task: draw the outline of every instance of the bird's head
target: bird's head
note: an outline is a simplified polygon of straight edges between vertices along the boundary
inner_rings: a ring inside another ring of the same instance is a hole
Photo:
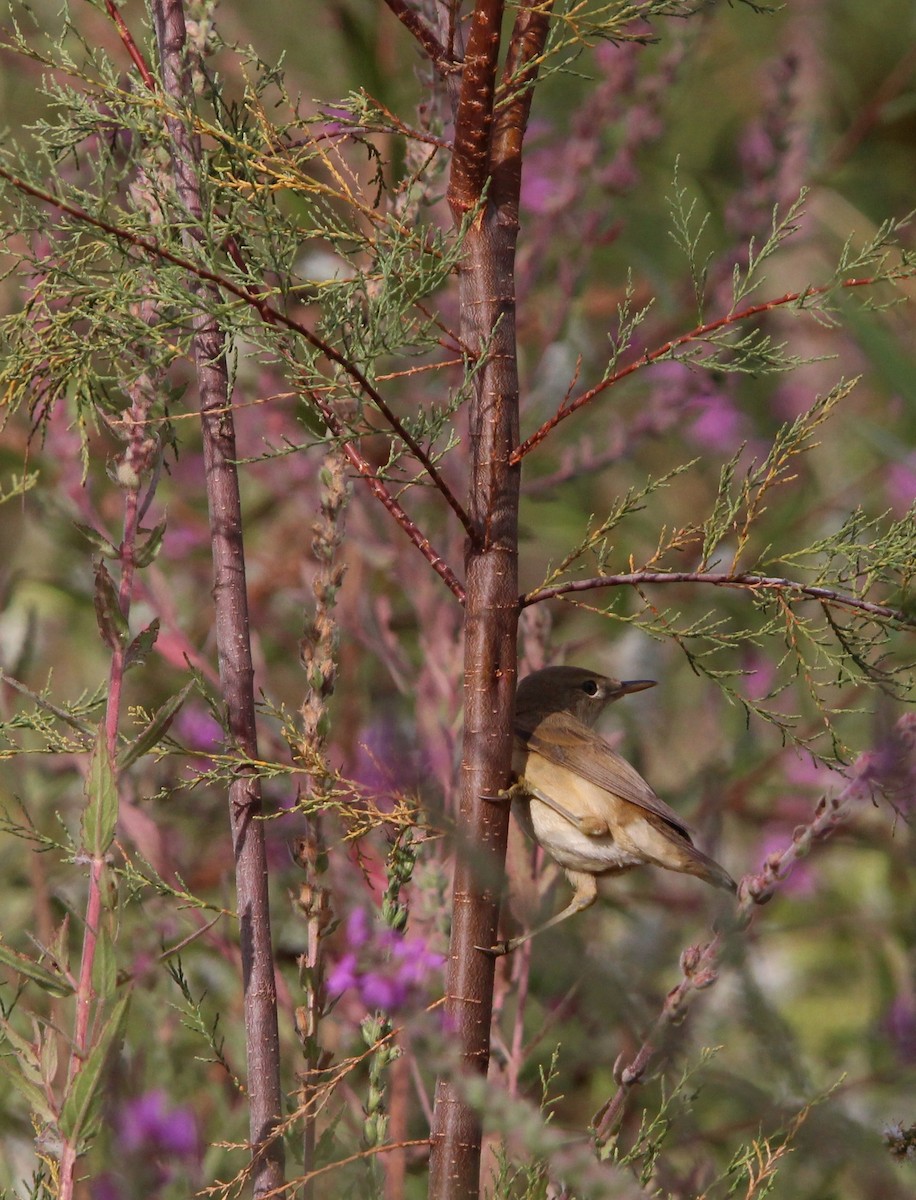
[[[589,726],[594,725],[604,708],[609,704],[628,694],[646,689],[655,685],[655,680],[631,680],[623,681],[581,668],[570,666],[547,667],[528,675],[519,682],[516,698],[516,724],[521,728],[531,730],[546,716],[555,712],[568,712]]]

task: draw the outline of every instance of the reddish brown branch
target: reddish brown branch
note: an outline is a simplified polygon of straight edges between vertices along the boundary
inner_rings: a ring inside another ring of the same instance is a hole
[[[552,0],[525,0],[517,15],[503,72],[503,88],[511,90],[511,98],[497,113],[494,123],[492,157],[492,200],[503,211],[517,220],[522,164],[522,147],[529,117],[534,88],[550,22]]]
[[[428,539],[406,513],[400,504],[384,485],[371,465],[360,453],[357,447],[346,438],[342,423],[333,410],[322,397],[306,384],[306,390],[331,432],[341,440],[342,449],[348,460],[364,480],[372,493],[387,510],[461,603],[465,603],[465,590],[444,559],[437,553]]]
[[[132,36],[119,10],[112,0],[105,0],[107,12],[116,27],[129,56],[136,67],[146,87],[151,91],[156,91],[156,83],[148,65]]]
[[[426,52],[431,62],[442,75],[447,74],[456,68],[456,64],[444,47],[427,21],[418,13],[409,7],[405,0],[385,0],[385,2],[398,19],[416,39]]]
[[[841,166],[874,128],[886,119],[888,106],[910,88],[916,61],[916,47],[910,46],[896,64],[884,77],[873,96],[867,101],[826,158],[819,172],[820,178],[827,178]]]
[[[904,626],[916,627],[916,617],[909,616],[903,611],[830,588],[807,584],[786,578],[742,573],[639,571],[570,581],[526,594],[520,599],[523,607],[560,596],[607,587],[628,586],[637,588],[649,584],[665,584],[694,583],[754,591],[790,592],[831,605],[852,609],[877,618],[893,620]]]
[[[597,384],[570,402],[564,401],[553,416],[510,453],[510,464],[516,464],[545,439],[556,426],[609,388],[640,369],[664,358],[677,348],[693,341],[699,341],[720,330],[762,314],[809,298],[827,294],[837,289],[849,289],[874,285],[885,281],[870,277],[844,280],[836,284],[824,285],[786,294],[772,300],[754,305],[701,325],[668,341],[651,351],[647,351],[633,362],[605,377]],[[898,277],[890,274],[889,280]]]
[[[284,314],[253,288],[236,284],[224,276],[167,249],[155,240],[124,229],[89,213],[85,210],[31,184],[0,166],[0,177],[22,192],[54,207],[75,219],[94,227],[155,257],[183,268],[202,281],[214,284],[254,308],[266,322],[283,326],[298,334],[329,359],[341,367],[371,400],[421,465],[460,521],[468,536],[474,536],[473,526],[467,513],[438,471],[429,456],[402,424],[378,392],[358,367],[300,322]]]
[[[448,190],[448,201],[455,221],[458,225],[465,215],[479,204],[492,171],[491,142],[493,107],[504,4],[504,0],[476,0],[467,43],[462,80],[455,121],[454,152]]]
[[[518,431],[519,395],[517,365],[515,271],[522,146],[538,59],[548,30],[548,10],[528,5],[518,16],[508,54],[510,76],[520,88],[493,124],[503,0],[476,0],[458,103],[448,200],[456,225],[476,208],[475,219],[466,231],[460,277],[461,340],[477,358],[473,396],[468,410],[470,459],[468,509],[479,538],[468,541],[466,561],[464,732],[460,805],[457,824],[459,847],[452,887],[453,909],[445,1001],[463,1074],[485,1078],[489,1061],[495,960],[480,949],[494,944],[500,905],[498,882],[504,868],[509,813],[501,805],[496,812],[481,798],[505,786],[509,776],[516,673],[519,471],[508,459]],[[437,1200],[471,1200],[479,1195],[482,1119],[455,1078],[438,1080],[431,1143],[429,1195]]]
[[[217,288],[192,271],[190,284],[200,306],[193,320],[193,354],[197,373],[214,581],[214,613],[221,688],[231,742],[247,760],[259,760],[243,536],[243,520],[224,333],[209,311],[220,298]],[[277,1006],[262,803],[259,779],[251,770],[241,768],[228,789],[229,821],[235,858],[237,902],[241,939],[253,1195],[257,1198],[282,1187],[284,1177],[284,1146],[278,1131],[283,1112]],[[178,197],[188,217],[182,235],[188,250],[202,237],[201,157],[199,141],[191,133],[190,105],[194,99],[188,67],[186,29],[182,0],[153,0],[152,9],[164,90],[186,117],[166,117],[171,144],[172,172]]]
[[[56,207],[71,216],[165,260],[185,269],[202,281],[215,284],[253,305],[267,322],[281,325],[305,336],[310,336],[307,329],[272,306],[256,294],[251,294],[218,274],[164,248],[156,242],[115,226],[26,182],[0,167],[0,176],[25,193]],[[394,517],[460,601],[464,600],[464,590],[455,575],[384,486],[351,441],[344,439],[344,447],[348,457],[377,497]],[[331,408],[313,389],[308,389],[311,398],[336,437],[346,438],[344,427]],[[469,519],[453,494],[446,488],[447,497],[451,496],[464,525],[472,533]]]

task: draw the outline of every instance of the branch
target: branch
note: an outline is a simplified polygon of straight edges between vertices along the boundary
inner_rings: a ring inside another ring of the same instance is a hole
[[[459,65],[448,53],[425,18],[409,7],[405,0],[384,0],[397,18],[416,39],[426,52],[433,65],[442,75],[446,75],[458,69]]]
[[[129,56],[136,67],[147,89],[151,91],[157,91],[156,83],[148,65],[113,0],[105,0],[106,9],[110,18],[115,25]]]
[[[306,386],[308,394],[333,434],[341,440],[343,451],[348,460],[364,480],[372,493],[392,516],[461,603],[465,604],[465,590],[446,562],[434,549],[431,543],[379,478],[376,471],[351,441],[346,440],[342,423],[336,413],[320,394]]]
[[[699,341],[720,330],[767,312],[814,297],[827,294],[837,289],[852,289],[904,277],[891,272],[884,280],[873,277],[847,279],[837,283],[808,288],[802,291],[788,293],[778,298],[751,306],[699,326],[666,342],[652,351],[647,351],[625,367],[605,377],[596,385],[571,401],[564,401],[553,416],[546,421],[511,453],[509,460],[512,465],[519,463],[529,452],[542,442],[557,425],[601,394],[607,389],[638,370],[668,356],[674,349],[693,341]]]
[[[53,704],[44,697],[28,688],[18,680],[0,669],[0,683],[5,684],[33,701],[37,707],[49,713],[62,722],[68,725],[91,739],[98,729],[81,720],[68,711]]]
[[[483,1122],[466,1089],[467,1078],[487,1079],[493,999],[494,959],[480,950],[497,931],[500,902],[498,881],[504,868],[509,812],[492,812],[482,797],[505,786],[510,771],[517,650],[519,469],[509,466],[509,454],[518,437],[519,394],[517,361],[515,276],[518,164],[503,177],[516,183],[495,188],[493,111],[503,0],[476,0],[456,118],[455,147],[447,198],[456,226],[473,210],[474,218],[465,229],[460,277],[461,338],[478,359],[468,411],[468,509],[482,537],[466,546],[464,719],[459,810],[456,824],[458,849],[452,884],[452,921],[446,989],[446,1012],[453,1034],[458,1065],[455,1075],[439,1075],[432,1128],[428,1195],[436,1200],[472,1200],[479,1196]],[[489,180],[492,192],[482,204]],[[520,139],[509,148],[519,151]]]
[[[553,0],[525,0],[517,14],[503,71],[502,88],[510,90],[511,100],[499,109],[494,122],[492,153],[492,202],[510,217],[517,219],[522,166],[522,148],[529,117],[534,88],[549,29]]]
[[[743,877],[739,885],[737,912],[729,922],[729,929],[744,930],[750,924],[754,907],[766,904],[774,895],[794,864],[808,854],[814,843],[825,840],[840,827],[854,804],[873,799],[874,790],[880,789],[887,771],[880,753],[870,752],[859,756],[852,768],[850,780],[837,796],[820,799],[811,822],[795,829],[792,840],[784,849],[768,855],[760,871]],[[714,984],[718,977],[719,961],[724,941],[723,933],[717,931],[708,943],[688,947],[681,956],[682,979],[667,995],[660,1013],[639,1050],[627,1064],[618,1059],[613,1071],[619,1088],[593,1119],[597,1145],[604,1145],[619,1126],[630,1091],[642,1081],[663,1044],[664,1037],[682,1018],[694,994]],[[902,739],[906,739],[909,717],[903,717],[895,727]]]
[[[522,607],[567,594],[606,587],[627,586],[637,587],[649,584],[696,583],[754,591],[766,590],[791,592],[830,605],[852,609],[880,619],[892,620],[903,626],[916,628],[916,616],[911,616],[901,609],[897,609],[830,588],[812,585],[780,577],[741,573],[639,571],[628,573],[600,576],[582,580],[571,581],[529,593],[521,597]]]
[[[159,259],[181,267],[203,282],[213,284],[254,308],[268,324],[280,325],[296,333],[345,371],[360,387],[375,405],[421,465],[460,521],[468,537],[474,538],[476,533],[468,514],[442,477],[428,455],[402,424],[378,392],[358,367],[300,322],[283,313],[252,288],[236,284],[224,276],[169,250],[155,240],[122,228],[91,214],[77,205],[66,202],[52,193],[29,183],[0,166],[0,177],[18,190],[56,208],[77,220],[100,230]]]
[[[465,598],[463,587],[443,559],[435,551],[399,503],[382,483],[352,442],[346,438],[343,426],[331,409],[312,388],[307,388],[308,394],[324,418],[327,425],[341,441],[347,458],[364,479],[372,492],[389,512],[462,604]],[[469,537],[475,534],[463,509],[426,456],[376,393],[373,400],[422,464],[461,520]],[[157,90],[156,84],[119,12],[111,0],[106,0],[106,6],[146,86],[152,91]],[[264,318],[273,324],[283,320],[283,314],[265,303],[253,288],[245,287],[245,297],[254,304]],[[426,30],[425,22],[405,6],[402,0],[388,0],[392,7],[410,29],[409,17],[415,17],[417,24]],[[238,267],[244,271],[245,264],[236,240],[231,238],[226,249]],[[298,323],[287,319],[287,324],[311,340],[309,331]],[[356,374],[371,395],[375,391],[354,367]],[[336,352],[322,343],[323,352],[332,359]],[[227,286],[238,295],[239,291],[224,280],[220,286]],[[119,237],[119,231],[112,226],[108,231]],[[445,53],[439,43],[435,43],[444,58]],[[186,269],[194,270],[193,264],[187,262]],[[404,7],[407,17],[399,12],[399,7]],[[84,214],[85,219],[93,221],[89,214]],[[341,365],[346,365],[343,358],[338,358]]]
[[[467,43],[461,89],[455,118],[454,151],[447,197],[456,225],[460,225],[462,218],[479,204],[492,172],[491,141],[495,87],[504,5],[504,0],[476,0]]]
[[[201,307],[193,318],[193,353],[196,366],[213,563],[215,628],[221,685],[231,742],[251,761],[259,758],[243,536],[243,521],[224,332],[208,310],[220,297],[215,287],[192,270],[192,290]],[[267,863],[260,782],[252,770],[238,769],[228,790],[229,820],[236,866],[237,907],[240,923],[253,1195],[262,1196],[283,1186],[284,1146],[276,1132],[283,1110],[275,970],[271,930]],[[185,249],[192,249],[202,237],[201,146],[190,130],[192,91],[187,59],[186,27],[182,0],[154,0],[151,5],[164,89],[183,116],[167,116],[172,173],[178,198],[187,215],[182,233]]]

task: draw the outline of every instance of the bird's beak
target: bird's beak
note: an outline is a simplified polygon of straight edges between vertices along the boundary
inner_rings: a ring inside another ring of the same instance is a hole
[[[628,681],[621,681],[619,688],[618,695],[622,696],[628,694],[648,689],[656,685],[657,681],[653,680],[632,680]]]

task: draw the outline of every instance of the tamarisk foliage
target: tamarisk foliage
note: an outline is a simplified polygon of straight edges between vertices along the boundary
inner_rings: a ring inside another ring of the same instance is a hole
[[[913,1119],[901,1068],[913,1060],[912,897],[914,539],[913,364],[906,337],[915,268],[905,194],[885,164],[905,90],[905,57],[839,129],[821,112],[843,19],[890,57],[893,37],[818,0],[776,13],[758,6],[457,0],[358,0],[282,17],[283,66],[263,49],[278,32],[202,1],[104,2],[58,13],[43,3],[7,15],[0,44],[15,127],[0,141],[0,395],[3,405],[2,737],[4,905],[0,950],[4,1099],[0,1189],[28,1197],[347,1194],[387,1197],[722,1196],[908,1196]],[[643,774],[689,816],[741,884],[736,910],[708,914],[689,882],[645,874],[613,882],[614,905],[498,964],[484,951],[553,878],[514,838],[506,804],[517,676],[567,654],[616,675],[658,678],[625,731]],[[901,179],[915,167],[894,142]]]

